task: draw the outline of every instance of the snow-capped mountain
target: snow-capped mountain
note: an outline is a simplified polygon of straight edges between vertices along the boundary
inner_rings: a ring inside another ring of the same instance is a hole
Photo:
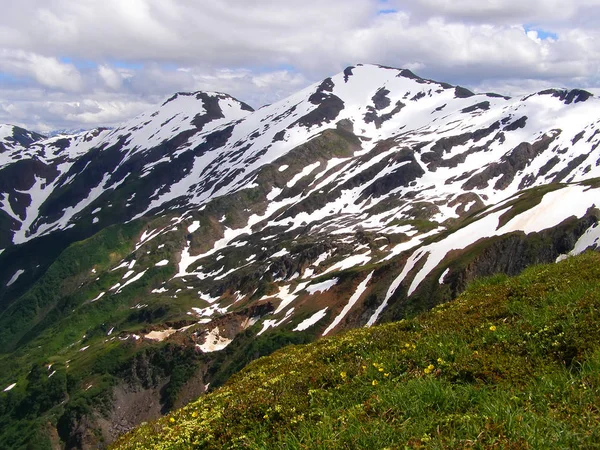
[[[0,124],[0,167],[12,161],[23,158],[25,156],[20,155],[20,152],[26,150],[31,144],[44,138],[44,136],[24,129],[16,126],[4,124]]]
[[[354,67],[273,105],[254,111],[229,96],[201,93],[175,95],[158,108],[112,131],[104,130],[41,141],[24,151],[3,154],[3,168],[13,162],[39,166],[15,182],[1,187],[2,209],[12,221],[12,242],[16,244],[50,232],[74,226],[81,220],[103,220],[103,215],[91,213],[113,202],[122,219],[131,219],[170,206],[202,205],[214,198],[249,187],[267,164],[275,164],[299,146],[329,130],[342,130],[353,139],[353,150],[333,159],[307,157],[306,164],[276,191],[269,193],[276,203],[298,204],[327,187],[328,199],[301,219],[310,223],[332,213],[354,214],[390,198],[401,199],[410,191],[412,201],[443,202],[435,218],[440,223],[469,208],[499,201],[526,187],[557,181],[575,181],[600,175],[597,147],[598,99],[583,91],[544,91],[515,100],[491,94],[475,95],[462,88],[420,79],[408,71],[369,66]],[[295,196],[286,195],[298,181],[314,180],[317,175],[321,182]],[[370,219],[368,227],[372,228],[376,219]],[[135,193],[138,201],[128,201]],[[368,179],[357,183],[357,177]]]
[[[507,201],[524,189],[559,182],[576,182],[600,176],[600,100],[585,90],[548,90],[515,99],[492,94],[474,94],[463,88],[420,78],[409,71],[369,65],[354,67],[257,111],[223,93],[178,93],[154,109],[113,130],[100,130],[45,139],[18,129],[3,128],[3,138],[13,146],[2,154],[0,197],[4,225],[0,239],[4,247],[12,247],[39,237],[74,229],[79,239],[113,224],[175,211],[174,224],[146,231],[138,245],[173,232],[183,222],[190,232],[177,251],[177,277],[192,276],[206,282],[219,280],[243,266],[236,259],[216,272],[201,272],[199,263],[246,244],[247,236],[279,244],[289,238],[345,247],[349,257],[330,266],[324,273],[389,260],[456,225],[459,220],[487,206]],[[308,268],[302,273],[284,269],[270,274],[277,279],[308,278],[324,271]],[[373,233],[381,243],[376,251],[354,239],[356,233]],[[337,252],[329,249],[316,266],[324,263]],[[498,231],[486,229],[481,237],[497,235]],[[211,221],[208,234],[203,227],[205,220]],[[284,256],[288,250],[281,249],[272,256]]]
[[[15,348],[36,343],[56,324],[97,308],[107,308],[86,318],[87,328],[81,330],[98,353],[117,340],[139,343],[183,340],[206,354],[220,351],[242,336],[258,339],[278,330],[321,336],[353,327],[404,317],[408,313],[452,298],[476,277],[500,272],[514,274],[533,263],[553,261],[598,246],[600,240],[600,98],[584,90],[544,90],[518,99],[495,94],[475,94],[465,88],[423,79],[406,70],[359,64],[272,105],[255,110],[224,93],[177,93],[160,106],[113,130],[99,130],[48,139],[3,127],[0,151],[0,343]],[[29,302],[29,284],[40,278],[54,261],[64,261],[57,255],[77,240],[79,248],[103,249],[86,260],[64,266],[68,297],[36,294],[34,309]],[[125,317],[114,311],[128,307],[137,315]],[[101,339],[88,338],[108,326]],[[106,318],[92,327],[89,317]]]

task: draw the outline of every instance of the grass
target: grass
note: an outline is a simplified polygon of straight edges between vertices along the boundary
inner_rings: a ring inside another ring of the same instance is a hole
[[[462,296],[413,319],[353,331],[306,345],[290,346],[254,362],[232,377],[226,385],[156,422],[146,424],[117,440],[114,449],[254,448],[319,449],[352,448],[594,448],[600,441],[600,344],[600,253],[588,253],[556,264],[531,267],[515,278],[497,276],[473,283]]]
[[[80,295],[79,286],[93,278],[90,270],[95,266],[103,269],[113,262],[114,255],[123,256],[130,252],[132,239],[140,230],[142,223],[138,222],[120,226],[113,226],[84,241],[74,243],[62,253],[46,272],[26,293],[0,314],[0,353],[6,353],[31,340],[59,317],[65,317],[69,309],[59,304],[60,300],[68,297]]]

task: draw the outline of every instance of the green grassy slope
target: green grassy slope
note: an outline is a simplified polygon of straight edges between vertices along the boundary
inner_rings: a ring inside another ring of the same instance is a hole
[[[156,422],[146,424],[115,442],[114,449],[190,448],[472,448],[594,448],[600,441],[600,339],[600,253],[588,253],[556,264],[531,267],[515,278],[498,276],[474,283],[458,299],[412,319],[366,329],[360,329],[302,346],[291,346],[254,362],[219,389]]]

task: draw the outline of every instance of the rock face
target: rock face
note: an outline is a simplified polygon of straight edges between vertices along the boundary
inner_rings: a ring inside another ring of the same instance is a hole
[[[61,438],[74,446],[95,445],[95,434],[110,440],[120,431],[199,394],[199,387],[219,385],[248,361],[289,343],[299,343],[348,328],[397,319],[455,297],[474,278],[501,272],[514,274],[531,264],[546,262],[598,247],[600,209],[600,99],[585,91],[544,91],[520,98],[471,93],[467,89],[420,78],[408,70],[357,65],[279,102],[255,110],[223,93],[178,93],[153,110],[113,130],[102,129],[48,139],[11,126],[0,127],[0,346],[6,359],[16,352],[72,363],[75,380],[62,413]],[[106,411],[82,412],[81,401],[105,393]],[[27,372],[25,366],[17,365],[0,378],[7,386]],[[140,413],[128,422],[123,398],[135,403]]]

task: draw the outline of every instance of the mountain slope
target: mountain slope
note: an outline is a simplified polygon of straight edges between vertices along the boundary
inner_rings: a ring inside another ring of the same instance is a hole
[[[180,173],[166,183],[158,183],[148,199],[130,203],[126,217],[137,216],[175,200],[201,205],[209,199],[246,187],[256,176],[255,172],[326,129],[334,129],[339,123],[353,129],[360,153],[347,161],[332,161],[331,166],[307,166],[330,179],[328,185],[343,186],[351,179],[350,174],[340,178],[342,169],[356,175],[378,163],[383,170],[376,179],[382,182],[394,176],[404,182],[387,188],[402,197],[402,185],[416,181],[412,191],[427,191],[438,181],[448,182],[442,192],[429,192],[421,198],[444,197],[466,189],[491,198],[493,202],[524,187],[551,181],[577,180],[598,175],[597,99],[584,91],[546,91],[519,99],[509,99],[493,95],[473,95],[464,89],[420,79],[407,71],[369,66],[348,69],[343,73],[308,88],[289,98],[250,114],[248,107],[228,97],[211,94],[179,94],[168,100],[157,110],[139,117],[127,125],[103,134],[96,142],[88,137],[71,144],[54,140],[35,146],[30,157],[47,161],[58,155],[90,154],[69,171],[62,168],[63,179],[57,182],[57,189],[84,177],[80,202],[61,203],[61,193],[54,193],[55,201],[68,208],[58,218],[51,205],[26,215],[33,227],[22,227],[15,243],[68,226],[70,219],[108,190],[118,190],[125,177],[136,178],[155,177],[166,164],[173,170],[181,165]],[[91,175],[96,172],[89,148],[96,149],[103,163],[106,180]],[[356,199],[380,202],[383,193],[364,191],[368,186],[363,186]],[[419,157],[414,165],[399,157],[404,146],[416,150]],[[408,166],[415,166],[408,177],[403,175]],[[493,178],[494,189],[485,189]],[[44,191],[55,190],[46,185]]]
[[[472,286],[457,299],[417,318],[368,329],[356,330],[306,346],[289,347],[253,363],[222,387],[155,423],[146,424],[120,439],[112,449],[156,448],[384,448],[402,446],[437,448],[477,447],[482,448],[560,448],[593,447],[599,438],[597,429],[600,380],[598,376],[600,332],[597,316],[600,305],[600,257],[597,253],[573,258],[556,265],[532,267],[514,280],[499,276]]]
[[[457,297],[473,279],[498,273],[514,275],[533,264],[552,262],[599,246],[600,101],[587,91],[546,91],[516,99],[490,94],[474,94],[465,89],[420,78],[408,71],[375,66],[356,66],[283,100],[255,111],[227,95],[211,93],[177,94],[153,110],[116,129],[39,140],[24,147],[2,169],[3,177],[0,237],[7,245],[0,255],[0,364],[7,367],[0,377],[12,397],[0,397],[2,419],[13,425],[0,435],[15,448],[36,440],[31,430],[55,430],[52,440],[72,448],[93,447],[221,384],[249,361],[290,343],[302,343],[346,329],[406,318]],[[59,384],[53,397],[32,416],[23,415],[27,404],[48,381]],[[29,379],[32,367],[51,367],[56,375]]]
[[[28,165],[44,165],[25,178],[23,169],[13,169],[22,175],[2,189],[5,230],[0,237],[5,246],[26,241],[59,230],[68,230],[81,238],[109,225],[157,211],[206,205],[210,200],[253,187],[260,180],[258,194],[268,207],[260,208],[254,221],[270,219],[276,211],[280,219],[266,224],[294,229],[304,225],[326,227],[327,232],[365,228],[384,231],[391,222],[421,216],[438,223],[458,217],[475,208],[501,201],[523,188],[552,182],[581,180],[599,175],[598,99],[583,91],[545,91],[518,99],[509,99],[490,94],[473,95],[465,89],[421,79],[408,71],[361,65],[310,87],[289,98],[251,113],[248,107],[228,97],[213,94],[177,95],[158,108],[115,130],[99,132],[96,138],[86,137],[71,145],[51,141],[34,148]],[[344,142],[335,154],[299,151],[299,146],[331,134],[341,134]],[[243,213],[238,225],[255,225]],[[81,155],[75,164],[67,161],[72,154]],[[363,213],[373,216],[365,222]]]

